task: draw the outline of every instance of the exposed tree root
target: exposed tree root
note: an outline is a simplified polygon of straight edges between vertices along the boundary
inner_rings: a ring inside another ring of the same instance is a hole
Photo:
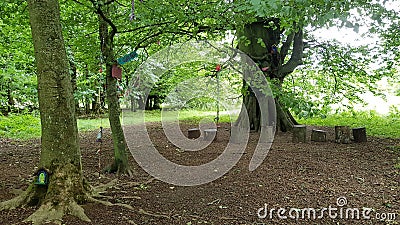
[[[114,206],[118,206],[126,208],[130,210],[134,210],[135,209],[131,206],[127,204],[119,203],[112,203],[108,201],[99,200],[95,198],[91,197],[87,200],[89,200],[89,202],[100,204],[111,207]]]
[[[119,176],[122,175],[126,175],[130,177],[134,177],[134,172],[129,165],[127,166],[122,165],[121,163],[114,162],[109,166],[107,166],[104,170],[104,172],[111,173],[115,173]]]
[[[7,210],[11,210],[17,208],[21,206],[24,206],[26,201],[25,202],[26,197],[24,193],[14,198],[0,203],[0,211]]]
[[[33,199],[35,191],[35,186],[31,185],[26,189],[28,190],[24,191],[15,197],[9,200],[2,202],[0,202],[0,211],[6,210],[10,210],[29,205],[29,203],[33,201]]]
[[[55,169],[51,178],[52,179],[48,186],[40,186],[32,183],[27,189],[14,198],[0,203],[0,211],[5,210],[11,210],[19,207],[32,206],[36,205],[40,206],[34,213],[24,220],[24,222],[31,222],[37,225],[52,222],[58,224],[62,224],[62,218],[66,215],[72,215],[83,221],[90,222],[90,220],[86,215],[83,208],[79,204],[90,202],[100,204],[107,206],[119,206],[134,211],[136,210],[130,205],[121,203],[110,203],[112,202],[97,199],[102,197],[107,198],[108,196],[100,195],[107,192],[108,188],[113,187],[117,188],[119,185],[131,187],[139,186],[142,184],[148,184],[154,180],[154,177],[143,183],[139,182],[131,182],[122,184],[118,184],[118,180],[114,179],[106,184],[103,184],[93,188],[84,180],[81,177],[75,170],[73,165],[64,165]],[[169,216],[158,214],[152,214],[140,209],[138,213],[151,216],[169,218]]]
[[[163,214],[157,214],[148,212],[142,209],[139,209],[138,213],[139,211],[139,213],[144,215],[156,217],[161,218],[171,219],[169,218],[171,217]]]
[[[73,200],[68,203],[69,204],[64,204],[55,206],[51,203],[48,203],[43,205],[31,215],[26,219],[25,218],[24,222],[31,222],[34,224],[43,224],[50,221],[55,223],[58,224],[62,224],[62,219],[65,214],[68,214],[76,217],[83,221],[87,222],[91,222],[91,221],[86,215],[84,212],[84,209]]]
[[[105,184],[102,184],[93,188],[93,192],[96,194],[100,194],[106,192],[107,189],[111,187],[116,185],[118,183],[118,179],[114,179],[109,182]]]

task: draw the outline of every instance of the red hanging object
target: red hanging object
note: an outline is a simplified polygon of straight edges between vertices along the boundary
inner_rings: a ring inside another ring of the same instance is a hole
[[[266,71],[270,68],[268,67],[264,67],[260,69],[265,72]]]
[[[118,67],[115,63],[112,68],[112,77],[117,79],[120,80],[122,79],[122,68]]]
[[[221,70],[221,65],[219,64],[216,65],[216,70],[217,72]]]
[[[100,66],[99,73],[102,73],[103,71],[103,70]]]

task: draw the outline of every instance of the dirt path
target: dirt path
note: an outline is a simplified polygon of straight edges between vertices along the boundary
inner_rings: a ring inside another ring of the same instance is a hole
[[[235,167],[222,177],[212,182],[200,186],[188,187],[175,186],[153,179],[134,163],[135,171],[135,178],[121,177],[115,186],[107,189],[104,195],[108,196],[107,200],[116,203],[123,203],[132,206],[134,210],[119,206],[107,207],[95,204],[88,204],[83,207],[93,223],[84,223],[72,217],[65,217],[64,224],[182,224],[186,225],[195,224],[400,224],[400,171],[394,168],[395,161],[400,155],[392,151],[389,146],[400,146],[400,140],[369,138],[367,143],[336,144],[332,142],[320,143],[311,142],[296,144],[291,143],[291,133],[278,133],[264,163],[254,171],[249,172],[248,167],[258,138],[256,133],[251,133],[249,143],[245,153]],[[38,140],[22,141],[0,139],[0,168],[2,172],[0,176],[0,202],[9,199],[16,195],[15,189],[25,189],[32,178],[32,174],[38,162],[40,144]],[[230,127],[223,125],[219,130],[218,141],[213,143],[205,149],[197,152],[183,152],[168,142],[159,124],[150,124],[148,128],[153,142],[161,154],[172,161],[184,165],[199,165],[215,159],[224,149],[228,141]],[[101,166],[111,162],[112,156],[112,147],[109,130],[106,130],[103,144],[95,143],[96,132],[81,133],[81,147],[83,156],[84,174],[93,186],[109,182],[116,178],[113,174],[98,174],[98,159],[97,150],[101,149]],[[0,212],[0,224],[25,224],[20,222],[36,209],[26,208]],[[396,214],[395,222],[382,222],[375,218],[384,216],[389,217]],[[352,219],[352,211],[356,214],[358,209],[360,219]],[[333,140],[332,129],[328,128],[328,139]],[[183,132],[193,126],[181,125]],[[373,211],[363,210],[363,207],[373,209]],[[314,220],[312,208],[316,210]],[[143,183],[135,186],[133,182]],[[295,207],[304,211],[296,211]]]

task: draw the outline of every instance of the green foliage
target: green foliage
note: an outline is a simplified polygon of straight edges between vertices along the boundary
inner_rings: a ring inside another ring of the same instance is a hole
[[[36,96],[37,95],[36,86],[36,77],[34,73],[34,66],[33,47],[31,43],[31,33],[29,27],[29,21],[26,2],[19,3],[14,1],[2,1],[0,4],[0,87],[0,112],[15,111],[32,110],[38,107]]]
[[[393,112],[386,116],[382,116],[378,114],[374,111],[347,111],[342,113],[326,115],[328,116],[326,118],[316,117],[304,119],[300,119],[299,122],[310,125],[329,126],[345,125],[353,128],[360,127],[366,127],[368,136],[369,135],[381,137],[400,138],[400,117],[398,113]]]
[[[22,114],[13,114],[7,117],[0,115],[0,137],[12,138],[21,139],[29,139],[38,137],[41,135],[40,124],[40,120],[38,116],[31,115],[27,114],[26,115]]]

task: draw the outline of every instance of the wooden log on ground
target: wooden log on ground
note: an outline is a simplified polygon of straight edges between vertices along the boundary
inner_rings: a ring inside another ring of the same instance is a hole
[[[293,131],[292,142],[297,143],[305,143],[306,141],[306,125],[294,125],[293,128],[292,133]]]
[[[204,140],[209,141],[216,141],[217,139],[217,129],[206,129],[202,132],[204,132]]]
[[[335,142],[337,143],[341,143],[346,144],[350,143],[350,128],[347,126],[335,126]]]
[[[191,139],[196,139],[200,137],[201,133],[199,128],[191,128],[193,129],[188,129],[188,138]]]
[[[311,141],[320,142],[326,142],[326,134],[327,132],[323,130],[319,130],[313,129],[311,135]]]
[[[355,143],[356,142],[367,142],[366,128],[364,127],[361,127],[357,128],[353,128],[352,131]]]

